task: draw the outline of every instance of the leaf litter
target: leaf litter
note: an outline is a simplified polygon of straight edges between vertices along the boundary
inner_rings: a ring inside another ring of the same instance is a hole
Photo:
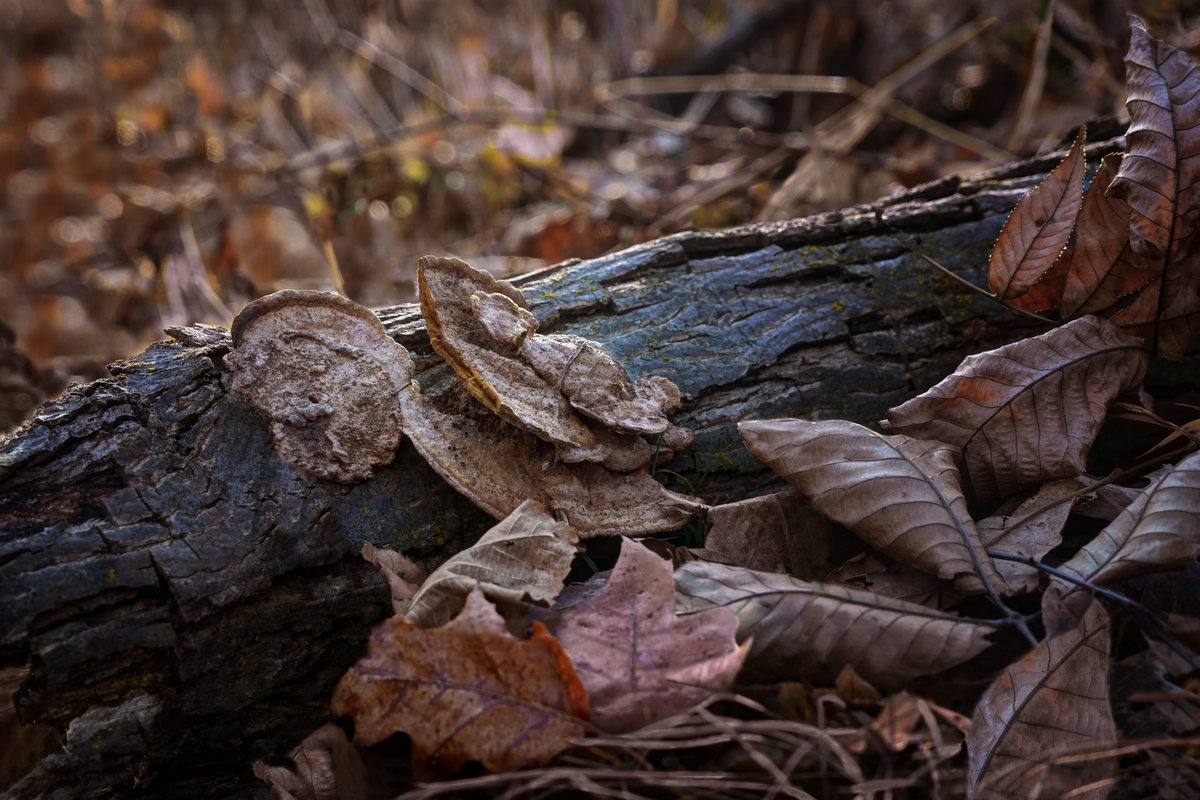
[[[1019,204],[1001,231],[988,268],[988,286],[1010,308],[1057,313],[1062,322],[1045,333],[966,359],[945,382],[889,411],[881,433],[842,421],[766,420],[740,423],[748,450],[797,489],[715,510],[708,546],[694,552],[664,544],[666,559],[626,538],[616,567],[574,591],[562,587],[582,538],[674,532],[711,509],[701,500],[665,491],[646,469],[652,447],[666,454],[687,447],[691,434],[668,419],[683,399],[670,381],[630,376],[601,346],[576,337],[542,333],[517,289],[456,259],[423,258],[417,282],[433,346],[449,365],[414,376],[411,362],[385,345],[357,358],[396,384],[368,392],[384,408],[396,403],[404,432],[440,475],[501,523],[426,579],[387,551],[364,551],[391,586],[397,615],[376,630],[366,655],[344,676],[332,703],[345,728],[324,728],[292,757],[310,761],[308,785],[281,767],[256,768],[279,796],[329,796],[329,773],[364,770],[371,749],[401,733],[409,737],[413,775],[446,778],[475,761],[493,775],[431,783],[410,797],[479,789],[522,793],[557,787],[604,794],[617,784],[673,791],[709,783],[800,798],[835,778],[861,797],[947,781],[971,796],[1106,796],[1119,747],[1108,692],[1110,614],[1128,614],[1154,641],[1145,658],[1193,652],[1195,617],[1175,614],[1164,622],[1121,593],[1132,577],[1191,565],[1200,551],[1200,470],[1192,454],[1135,494],[1126,486],[1089,494],[1088,458],[1105,419],[1120,397],[1137,397],[1151,358],[1180,359],[1200,321],[1200,265],[1191,241],[1197,215],[1194,128],[1200,73],[1185,53],[1155,39],[1131,16],[1128,153],[1105,159],[1086,192],[1082,129],[1061,164]],[[713,774],[670,767],[653,752],[703,751],[721,744]],[[860,765],[875,743],[908,763],[908,774],[870,778]],[[1087,540],[1063,532],[1086,513],[1112,522]],[[308,467],[317,481],[371,474],[382,460],[372,454],[350,474]],[[805,538],[842,537],[841,525],[862,540],[856,556]],[[252,362],[250,344],[238,341],[232,362]],[[968,769],[957,773],[965,734]],[[907,693],[920,687],[945,702]]]

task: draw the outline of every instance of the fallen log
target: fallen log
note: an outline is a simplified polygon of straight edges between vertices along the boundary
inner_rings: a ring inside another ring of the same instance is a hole
[[[324,483],[300,476],[273,452],[268,417],[230,388],[228,331],[199,326],[167,331],[172,338],[110,368],[113,377],[71,388],[0,445],[0,668],[29,669],[13,700],[21,721],[57,728],[63,745],[2,795],[14,799],[40,796],[225,797],[249,777],[254,759],[276,760],[327,718],[332,685],[363,649],[370,629],[390,608],[386,583],[358,554],[364,543],[406,552],[431,568],[481,535],[493,521],[444,482],[405,439],[388,467],[352,486]],[[715,501],[750,497],[779,484],[739,443],[736,421],[781,416],[843,418],[868,423],[952,371],[964,356],[1044,329],[965,289],[912,255],[914,247],[980,286],[988,254],[1009,209],[1055,160],[1050,157],[1007,166],[986,180],[945,179],[866,207],[801,220],[677,234],[600,258],[563,263],[516,279],[544,333],[573,333],[605,344],[634,377],[657,373],[677,383],[685,401],[672,421],[695,430],[695,441],[669,467]],[[431,348],[418,307],[404,306],[377,311],[388,333],[413,354],[421,384],[432,386],[450,373]],[[1152,368],[1149,389],[1166,397],[1200,386],[1195,355],[1187,363]],[[1090,146],[1091,161],[1120,143]]]

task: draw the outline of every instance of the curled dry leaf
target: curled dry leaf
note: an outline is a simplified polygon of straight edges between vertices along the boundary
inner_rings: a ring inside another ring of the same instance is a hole
[[[964,485],[977,500],[1000,498],[1052,480],[1077,476],[1083,472],[1085,460],[1110,404],[1121,394],[1136,391],[1144,378],[1149,356],[1139,340],[1125,334],[1109,321],[1089,315],[1035,337],[966,358],[953,374],[928,391],[889,411],[887,424],[891,431],[919,438],[936,440],[962,448]]]
[[[661,446],[676,452],[691,442],[691,432],[671,425],[665,413],[679,405],[679,390],[667,379],[650,375],[634,383],[619,363],[597,343],[572,335],[539,335],[535,318],[526,310],[524,298],[516,288],[455,258],[421,258],[418,273],[422,307],[434,349],[449,362],[474,397],[505,420],[554,444],[561,459],[567,462],[603,462],[608,468],[628,471],[648,464],[653,450],[638,434],[663,435]],[[586,424],[575,411],[599,423]]]
[[[690,614],[717,606],[730,609],[738,618],[738,641],[754,640],[745,668],[755,676],[774,681],[805,679],[816,682],[833,681],[843,667],[850,664],[862,678],[883,689],[897,688],[908,681],[945,670],[976,655],[989,645],[984,636],[995,629],[989,623],[969,620],[934,609],[836,585],[805,582],[789,576],[703,562],[691,562],[676,571],[677,612]]]
[[[534,499],[555,515],[561,512],[583,538],[605,535],[643,535],[680,529],[702,509],[700,501],[668,491],[645,471],[615,473],[596,463],[567,464],[556,458],[555,450],[537,437],[501,420],[468,395],[458,378],[450,378],[424,392],[414,380],[401,394],[405,431],[423,457],[447,482],[492,516],[502,520],[527,499]]]
[[[802,490],[790,489],[786,491],[714,507],[708,513],[710,528],[705,538],[705,547],[696,553],[698,558],[762,571],[787,572],[803,579],[818,580],[824,577],[832,566],[863,550],[861,545],[817,510]]]
[[[1129,243],[1129,207],[1124,201],[1108,195],[1107,191],[1120,168],[1121,154],[1111,154],[1105,157],[1085,196],[1062,298],[1061,311],[1064,318],[1096,313],[1110,307],[1123,297],[1143,287],[1156,276],[1147,259],[1134,253]]]
[[[419,587],[427,577],[424,570],[402,554],[394,551],[380,549],[368,542],[363,547],[362,552],[363,558],[377,567],[388,583],[394,614],[404,615]]]
[[[812,422],[786,419],[739,423],[739,428],[751,453],[790,483],[809,495],[819,510],[848,527],[870,545],[890,557],[956,583],[956,587],[967,592],[982,592],[985,581],[1000,591],[1005,585],[984,550],[960,489],[954,448],[939,442],[921,441],[904,436],[881,436],[860,425],[845,421]]]
[[[1066,157],[1036,188],[1020,200],[1003,227],[993,248],[988,270],[989,288],[1000,299],[1018,298],[1028,292],[1055,263],[1070,238],[1082,200],[1085,128],[1081,126],[1077,139]]]
[[[1017,508],[1011,516],[992,516],[979,521],[977,525],[980,536],[988,550],[1040,559],[1062,542],[1062,531],[1072,507],[1072,502],[1064,500],[1087,486],[1089,482],[1078,478],[1069,478],[1047,484]],[[1034,591],[1038,587],[1039,574],[1036,568],[1017,562],[998,560],[995,567],[1004,576],[1013,595]],[[1055,502],[1060,503],[1041,514],[1018,525],[1013,525],[1031,512]]]
[[[498,603],[531,603],[549,608],[561,590],[578,548],[579,537],[573,528],[550,517],[540,503],[528,499],[502,521],[491,529],[473,546],[455,555],[439,567],[418,590],[404,613],[407,619],[423,628],[439,627],[452,620],[461,610],[469,593],[478,585],[489,600]]]
[[[385,782],[370,774],[359,752],[349,741],[341,728],[331,723],[323,726],[307,737],[288,754],[296,769],[268,766],[262,762],[254,764],[254,774],[266,783],[280,800],[367,800],[386,791]]]
[[[1200,552],[1200,452],[1183,460],[1168,472],[1159,476],[1093,540],[1058,568],[1062,572],[1102,585],[1150,573],[1184,568],[1195,562]],[[1055,582],[1065,598],[1078,593],[1075,586],[1055,578]]]
[[[446,626],[425,631],[402,617],[388,619],[373,632],[367,653],[342,678],[333,695],[333,713],[353,717],[355,725],[354,745],[368,748],[401,731],[411,736],[413,769],[420,778],[451,773],[469,761],[478,760],[490,771],[507,771],[534,764],[544,764],[571,740],[587,731],[588,706],[586,693],[563,647],[536,622],[531,640],[523,641],[510,636],[500,615],[476,586],[458,617]]]
[[[604,587],[592,597],[548,616],[547,627],[569,654],[589,695],[593,723],[611,733],[626,732],[681,712],[707,698],[711,693],[729,691],[747,653],[734,641],[739,621],[726,609],[713,609],[678,620],[675,616],[675,593],[671,564],[638,543],[624,539],[618,561]]]
[[[1116,733],[1108,697],[1108,619],[1100,603],[1093,603],[1077,628],[1047,640],[1010,667],[990,686],[978,703],[967,742],[969,754],[969,790],[972,798],[1022,797],[1026,794],[990,791],[987,783],[1013,765],[1034,765],[1047,760],[1059,752],[1111,745],[1115,741]],[[1111,765],[1091,760],[1074,771],[1067,765],[1053,772],[1038,774],[1042,782],[1039,797],[1060,797],[1067,791],[1106,777]]]
[[[1147,287],[1134,305],[1113,318],[1119,324],[1143,323],[1146,330],[1134,331],[1148,339],[1158,355],[1177,360],[1184,355],[1192,334],[1200,323],[1200,277],[1195,256],[1189,257],[1189,242],[1196,230],[1200,176],[1200,138],[1194,134],[1200,120],[1194,100],[1200,92],[1200,70],[1188,54],[1152,37],[1138,18],[1130,14],[1131,44],[1125,60],[1127,72],[1127,106],[1132,120],[1126,138],[1126,155],[1108,193],[1127,202],[1131,208],[1130,233],[1132,251],[1151,259],[1156,282]]]
[[[367,309],[337,295],[312,291],[285,290],[256,300],[239,313],[232,326],[234,350],[223,359],[233,373],[232,387],[269,415],[275,448],[282,458],[297,471],[318,480],[349,483],[367,479],[375,469],[391,462],[401,437],[401,415],[397,394],[411,379],[414,367],[406,349],[389,338],[378,318]]]

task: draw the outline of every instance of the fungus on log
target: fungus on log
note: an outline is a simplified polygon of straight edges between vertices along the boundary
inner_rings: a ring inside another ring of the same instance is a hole
[[[365,647],[371,626],[391,610],[388,587],[378,570],[359,556],[364,544],[401,551],[433,568],[487,532],[495,521],[441,477],[407,438],[394,445],[394,459],[345,484],[307,475],[273,446],[273,416],[230,388],[235,377],[223,360],[234,343],[224,329],[200,326],[171,330],[169,340],[111,368],[111,378],[71,388],[0,445],[0,665],[30,670],[15,698],[20,719],[58,728],[66,744],[6,791],[5,800],[58,792],[67,795],[224,798],[249,774],[255,759],[277,760],[329,717],[332,688]],[[674,456],[672,470],[694,483],[707,472],[702,492],[709,501],[752,497],[780,484],[738,444],[737,421],[785,416],[839,418],[868,423],[951,373],[963,357],[1037,332],[1028,323],[927,267],[909,251],[915,247],[979,286],[1004,215],[1061,155],[1011,165],[981,181],[942,180],[870,206],[803,220],[677,234],[596,259],[562,264],[516,279],[541,336],[574,336],[601,344],[635,385],[655,374],[679,387],[679,404],[669,422],[695,431],[695,439]],[[378,311],[383,328],[415,361],[413,394],[438,404],[484,406],[451,381],[454,373],[434,351],[418,307]],[[533,335],[531,321],[505,307],[492,289],[481,293],[473,311],[494,340],[515,347]],[[1147,388],[1162,400],[1199,387],[1200,361],[1194,354],[1180,364],[1151,364]],[[1089,163],[1116,145],[1089,146]],[[486,425],[509,425],[489,412]]]

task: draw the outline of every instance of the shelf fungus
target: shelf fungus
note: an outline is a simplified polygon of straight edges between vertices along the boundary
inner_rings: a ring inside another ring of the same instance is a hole
[[[233,373],[232,388],[270,416],[275,449],[288,464],[311,479],[349,484],[369,478],[375,469],[392,462],[402,433],[399,393],[410,382],[414,367],[405,348],[392,340],[372,311],[337,295],[323,292],[284,290],[250,303],[235,319],[232,328],[233,350],[224,360]]]
[[[658,447],[660,464],[691,442],[691,431],[671,425],[665,414],[679,404],[679,389],[666,379],[654,375],[633,382],[620,364],[597,343],[572,335],[541,335],[519,289],[455,258],[422,257],[418,271],[421,306],[434,350],[447,360],[472,396],[503,420],[554,445],[557,459],[569,464],[584,462],[600,463],[615,471],[634,471],[647,465]],[[656,443],[652,447],[641,435]]]
[[[676,530],[698,515],[703,505],[695,498],[672,493],[652,478],[645,468],[619,473],[599,463],[565,463],[551,444],[499,417],[470,395],[464,382],[443,365],[423,374],[424,389],[414,380],[401,394],[405,431],[421,455],[446,481],[491,515],[501,520],[528,499],[537,500],[553,513],[562,514],[583,539],[603,535],[637,536]]]

